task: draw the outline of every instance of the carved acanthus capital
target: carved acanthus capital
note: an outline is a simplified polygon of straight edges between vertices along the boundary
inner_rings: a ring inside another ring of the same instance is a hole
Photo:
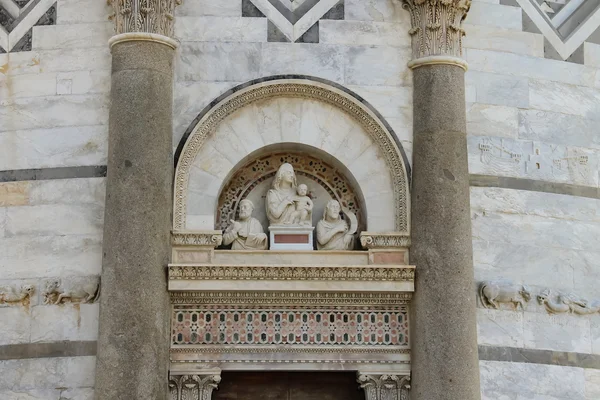
[[[408,395],[410,378],[408,375],[388,374],[364,374],[359,372],[357,375],[357,381],[365,393],[365,400],[408,400]]]
[[[173,37],[174,25],[174,10],[177,5],[181,4],[181,0],[107,0],[109,4],[113,7],[114,12],[110,17],[115,23],[115,31],[117,35],[127,33],[142,33],[155,34],[169,37]]]
[[[169,380],[169,398],[175,400],[195,399],[202,400],[210,400],[212,395],[213,390],[217,388],[221,380],[221,377],[219,373],[210,373],[212,374],[194,375],[170,375]]]
[[[462,39],[465,34],[462,24],[470,8],[471,0],[401,0],[403,7],[410,12],[412,28],[408,31],[412,38],[413,60],[409,66],[413,67],[419,65],[435,63],[452,63],[450,58],[460,58],[462,54]],[[429,62],[417,61],[429,57]],[[465,63],[455,62],[453,63],[466,67]]]

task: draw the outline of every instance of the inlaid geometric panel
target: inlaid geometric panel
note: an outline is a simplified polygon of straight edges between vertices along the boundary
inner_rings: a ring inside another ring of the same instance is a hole
[[[268,41],[305,42],[318,43],[319,39],[318,20],[323,19],[344,19],[344,0],[242,0],[242,15],[249,17],[265,17],[269,20],[268,33]]]
[[[288,307],[259,309],[239,307],[219,307],[175,306],[172,323],[172,345],[288,345],[331,346],[339,345],[404,346],[408,345],[408,317],[406,307],[367,308],[360,307],[326,308],[310,308]]]
[[[0,0],[0,53],[24,51],[30,51],[32,42],[33,26],[44,25],[54,25],[56,22],[56,0]]]
[[[600,26],[600,6],[598,0],[516,0],[522,9],[556,50],[561,57],[565,60],[591,36]]]

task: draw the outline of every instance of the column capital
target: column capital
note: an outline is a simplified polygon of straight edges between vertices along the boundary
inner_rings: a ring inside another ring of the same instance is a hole
[[[462,58],[462,39],[465,34],[462,24],[470,8],[471,0],[401,0],[403,8],[410,12],[412,28],[408,31],[412,38],[413,59],[409,64],[410,69],[425,65],[438,64],[449,64],[459,66],[466,70],[468,65]]]
[[[367,373],[357,372],[357,381],[365,393],[365,400],[408,400],[408,394],[410,378],[408,375],[404,375],[392,373],[387,374]]]
[[[187,374],[183,375],[171,374],[169,378],[169,398],[179,400],[191,399],[210,400],[212,395],[213,390],[217,388],[221,380],[220,372],[213,371],[206,374]]]
[[[130,40],[144,40],[161,41],[170,45],[173,36],[174,28],[174,10],[177,5],[181,4],[181,0],[106,0],[113,7],[113,14],[108,18],[114,21],[116,37],[130,37]],[[126,41],[122,39],[118,41]]]

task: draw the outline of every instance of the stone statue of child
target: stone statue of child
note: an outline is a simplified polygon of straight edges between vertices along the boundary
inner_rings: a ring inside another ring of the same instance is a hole
[[[265,250],[268,246],[268,238],[263,229],[262,225],[257,219],[252,217],[252,213],[254,209],[252,201],[245,199],[240,202],[239,221],[232,220],[231,224],[223,234],[223,243],[226,245],[232,244],[232,250]]]
[[[293,200],[295,207],[295,211],[291,215],[291,223],[294,224],[312,226],[312,216],[313,202],[307,194],[308,190],[307,185],[303,184],[297,185],[297,196]]]

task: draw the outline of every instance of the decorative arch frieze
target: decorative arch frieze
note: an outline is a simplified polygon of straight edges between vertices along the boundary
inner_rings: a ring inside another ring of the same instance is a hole
[[[265,100],[281,98],[303,99],[320,102],[332,107],[350,117],[365,133],[378,149],[378,156],[384,160],[386,171],[381,171],[382,174],[389,174],[390,178],[389,191],[393,197],[393,230],[400,234],[409,235],[410,223],[409,168],[405,161],[405,157],[390,128],[374,109],[358,96],[340,87],[306,77],[308,79],[280,79],[264,80],[237,88],[215,104],[197,120],[179,155],[176,169],[174,195],[174,231],[186,231],[186,224],[188,187],[191,170],[203,146],[225,119],[237,111]]]

